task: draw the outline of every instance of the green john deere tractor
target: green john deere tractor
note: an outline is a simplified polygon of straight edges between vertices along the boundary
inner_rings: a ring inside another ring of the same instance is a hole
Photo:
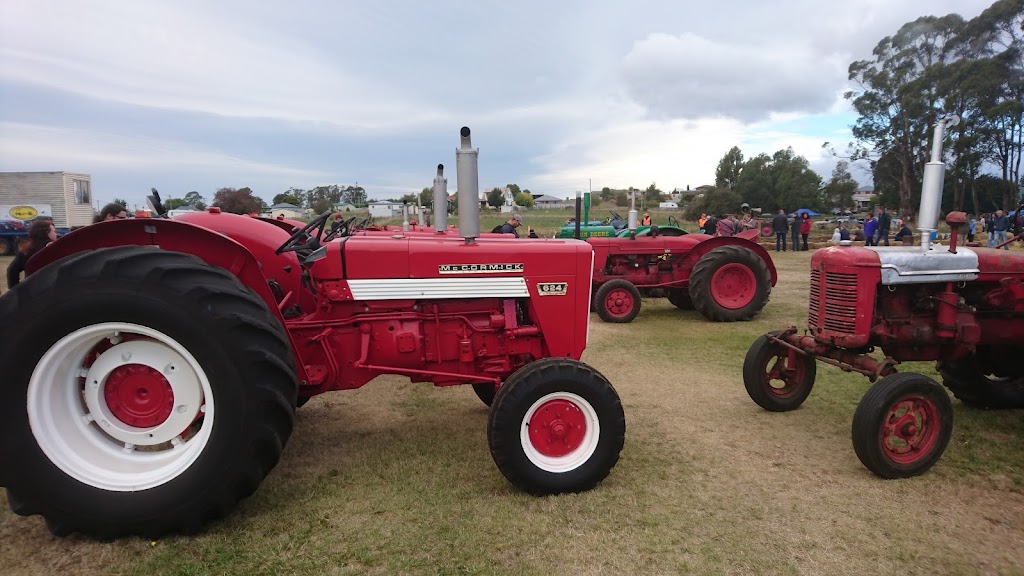
[[[592,237],[621,237],[628,236],[627,220],[614,211],[609,211],[610,216],[606,223],[598,221],[591,221],[589,217],[590,199],[590,193],[583,193],[583,205],[584,215],[581,222],[579,239],[584,239]],[[678,226],[678,222],[673,216],[669,216],[667,226],[656,225],[660,236],[681,236],[689,233],[685,230]],[[575,225],[564,225],[554,237],[558,238],[575,238]],[[651,226],[642,225],[637,227],[635,236],[649,236]],[[621,224],[615,226],[616,221]]]

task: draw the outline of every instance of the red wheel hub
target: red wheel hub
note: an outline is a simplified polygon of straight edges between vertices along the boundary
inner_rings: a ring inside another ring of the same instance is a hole
[[[553,457],[559,457],[567,455],[579,447],[585,435],[587,429],[586,420],[580,408],[570,401],[559,399],[546,402],[535,411],[527,423],[530,441],[533,447],[544,456]]]
[[[104,388],[104,398],[111,413],[118,419],[128,425],[140,428],[148,428],[156,426],[165,421],[173,410],[174,394],[169,382],[160,372],[148,366],[139,364],[126,364],[115,369],[107,378]]]
[[[937,443],[939,434],[938,409],[930,399],[923,396],[913,395],[904,398],[894,404],[884,420],[880,434],[881,445],[890,459],[899,464],[912,464],[928,456]]]
[[[625,317],[631,312],[634,306],[634,299],[631,293],[627,290],[619,288],[610,291],[606,298],[605,305],[606,310],[613,316],[618,317]]]
[[[773,395],[782,398],[792,397],[801,390],[806,379],[806,365],[804,360],[800,358],[793,352],[780,347],[775,356],[767,360],[770,366],[765,373],[764,381],[766,390]],[[775,386],[778,381],[781,385]]]
[[[712,297],[718,305],[728,309],[740,309],[752,302],[756,293],[757,283],[753,271],[748,267],[739,263],[729,263],[718,269],[711,278],[710,287]]]

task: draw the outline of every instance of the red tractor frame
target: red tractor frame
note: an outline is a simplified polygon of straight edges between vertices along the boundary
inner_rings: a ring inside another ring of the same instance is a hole
[[[953,422],[950,395],[932,379],[921,374],[896,372],[900,362],[934,361],[946,387],[965,404],[991,408],[1024,408],[1024,274],[1024,255],[991,248],[958,246],[959,228],[967,221],[964,212],[950,212],[946,219],[952,230],[949,247],[931,245],[930,236],[937,226],[944,170],[940,152],[944,127],[959,120],[955,116],[936,124],[931,161],[926,166],[919,219],[921,247],[854,247],[847,245],[819,250],[812,255],[807,331],[802,335],[795,326],[763,335],[751,345],[743,365],[744,385],[751,399],[766,410],[780,412],[796,409],[808,398],[816,377],[816,361],[866,375],[874,383],[862,399],[853,417],[851,435],[856,455],[869,470],[886,479],[923,474],[939,460],[951,437]],[[871,356],[878,349],[885,357]]]
[[[703,234],[687,234],[680,236],[660,236],[653,226],[650,236],[611,238],[588,238],[587,242],[594,247],[594,301],[592,307],[605,322],[630,323],[640,312],[642,295],[665,295],[674,306],[686,310],[695,309],[709,320],[723,322],[750,320],[758,314],[768,302],[771,291],[777,282],[777,272],[767,251],[756,242],[757,230],[751,230],[734,237],[714,237]],[[631,222],[635,212],[630,211]]]
[[[533,495],[590,490],[606,477],[618,460],[625,436],[625,414],[615,389],[600,372],[580,361],[587,343],[593,250],[587,243],[572,239],[519,242],[509,238],[479,238],[478,211],[467,208],[458,227],[462,235],[353,235],[346,225],[332,226],[329,212],[303,225],[222,213],[213,209],[175,218],[113,220],[77,230],[43,249],[29,262],[30,277],[0,298],[0,372],[5,376],[0,391],[0,479],[14,513],[43,516],[55,534],[79,532],[106,539],[134,533],[154,538],[168,532],[194,533],[254,492],[276,463],[292,431],[295,408],[319,393],[359,388],[383,373],[441,386],[469,384],[489,407],[488,444],[497,468],[514,485]],[[458,153],[460,206],[476,207],[476,155],[465,127]],[[155,214],[165,213],[154,193]]]

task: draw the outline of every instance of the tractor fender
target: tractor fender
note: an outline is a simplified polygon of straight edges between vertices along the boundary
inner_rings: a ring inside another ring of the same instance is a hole
[[[720,246],[731,245],[741,246],[749,249],[759,256],[765,263],[771,275],[771,284],[774,288],[777,282],[777,272],[773,262],[768,252],[759,244],[740,237],[713,237],[694,246],[682,262],[688,268],[692,268],[703,255]]]
[[[134,218],[97,223],[71,232],[45,247],[30,259],[26,266],[26,272],[31,274],[46,266],[73,254],[88,250],[129,245],[152,246],[157,249],[194,255],[210,265],[223,268],[235,276],[246,286],[254,291],[266,304],[272,314],[286,327],[284,318],[258,261],[246,247],[232,238],[204,227],[179,220],[167,219]],[[309,381],[298,353],[299,349],[289,333],[299,381]],[[281,254],[295,260],[294,269],[299,269],[298,260],[294,253]]]

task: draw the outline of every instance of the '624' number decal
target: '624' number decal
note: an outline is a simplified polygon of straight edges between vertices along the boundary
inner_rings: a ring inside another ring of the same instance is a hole
[[[537,287],[539,296],[563,296],[567,294],[568,282],[559,282],[557,283],[538,283]]]

